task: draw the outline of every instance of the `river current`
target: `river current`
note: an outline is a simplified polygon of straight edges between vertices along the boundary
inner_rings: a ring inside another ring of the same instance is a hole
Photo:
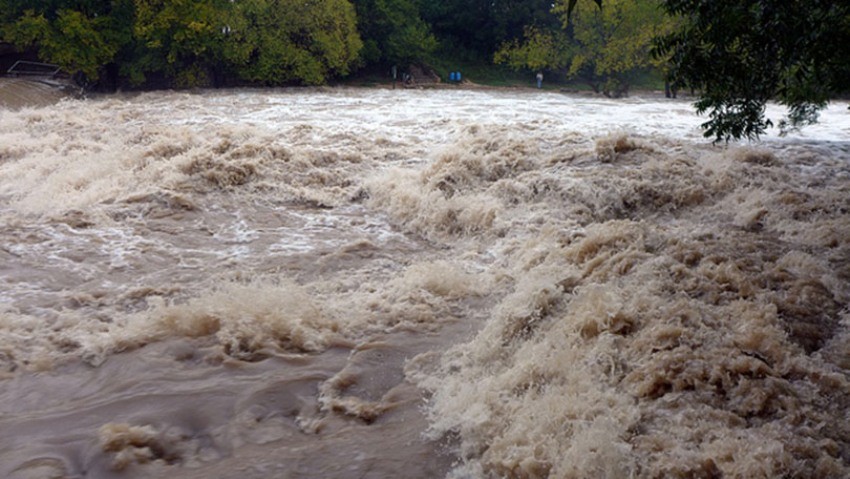
[[[757,144],[713,145],[704,140],[690,102],[648,95],[621,100],[529,90],[280,89],[122,94],[33,104],[17,85],[16,100],[0,110],[0,430],[0,477],[17,478],[463,478],[848,477],[850,468],[850,118],[846,102],[830,105],[819,124],[782,138],[770,134]]]

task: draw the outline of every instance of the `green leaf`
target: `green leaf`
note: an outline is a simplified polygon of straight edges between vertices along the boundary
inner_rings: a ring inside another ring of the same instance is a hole
[[[571,17],[576,5],[578,0],[569,0],[568,3],[566,13],[567,11],[567,17]],[[597,5],[599,9],[601,9],[603,0],[593,0]]]

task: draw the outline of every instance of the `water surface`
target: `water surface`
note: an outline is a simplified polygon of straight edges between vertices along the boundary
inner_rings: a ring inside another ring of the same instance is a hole
[[[850,271],[850,118],[843,103],[830,106],[819,124],[789,138],[768,137],[759,145],[707,145],[689,103],[647,95],[619,101],[525,90],[365,90],[328,88],[123,94],[0,110],[0,425],[0,474],[4,477],[612,477],[842,477],[850,472],[848,308]]]

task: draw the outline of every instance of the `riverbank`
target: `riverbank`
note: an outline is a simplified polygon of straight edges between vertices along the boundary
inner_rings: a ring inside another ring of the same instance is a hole
[[[546,83],[540,90],[533,83],[525,84],[519,81],[495,84],[486,82],[480,83],[473,78],[466,78],[458,83],[446,82],[430,77],[428,81],[418,81],[414,80],[407,84],[396,82],[371,74],[365,74],[323,86],[264,87],[248,86],[221,88],[200,88],[185,90],[173,90],[192,92],[217,91],[221,92],[245,90],[260,92],[266,91],[271,92],[287,89],[306,92],[327,89],[429,90],[458,91],[501,91],[523,93],[556,93],[583,98],[605,98],[600,94],[594,92],[585,85],[570,83]],[[107,98],[113,95],[127,94],[127,92],[86,92],[69,80],[4,76],[0,75],[0,108],[15,110],[26,107],[38,107],[53,104],[65,98],[78,98],[87,97]],[[651,98],[665,98],[662,90],[647,88],[638,88],[631,91],[631,96]],[[133,94],[141,94],[165,90],[129,90]]]
[[[331,85],[392,88],[394,83],[398,87],[429,88],[451,87],[460,88],[491,89],[503,88],[514,89],[538,89],[536,82],[536,72],[514,70],[499,65],[458,62],[448,60],[431,66],[415,67],[412,84],[406,85],[401,81],[402,75],[398,75],[399,81],[393,82],[390,68],[374,68],[361,70],[348,77],[331,82]],[[541,90],[574,93],[594,93],[591,86],[578,80],[569,80],[564,73],[546,72]],[[660,75],[650,72],[636,77],[631,88],[632,92],[664,91],[664,83]],[[462,80],[458,82],[448,80],[452,72],[460,73]]]

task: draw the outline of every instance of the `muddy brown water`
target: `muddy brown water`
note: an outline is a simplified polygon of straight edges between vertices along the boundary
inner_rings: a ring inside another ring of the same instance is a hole
[[[819,125],[787,139],[770,136],[757,145],[706,145],[688,103],[647,96],[617,102],[532,91],[326,89],[144,93],[26,103],[0,110],[0,476],[13,478],[284,477],[386,478],[393,477],[845,477],[850,474],[848,282],[850,275],[850,122],[845,103],[830,106]]]
[[[69,86],[65,81],[56,81],[48,79],[37,79],[22,77],[0,77],[0,108],[15,110],[28,107],[53,105],[68,96]]]

